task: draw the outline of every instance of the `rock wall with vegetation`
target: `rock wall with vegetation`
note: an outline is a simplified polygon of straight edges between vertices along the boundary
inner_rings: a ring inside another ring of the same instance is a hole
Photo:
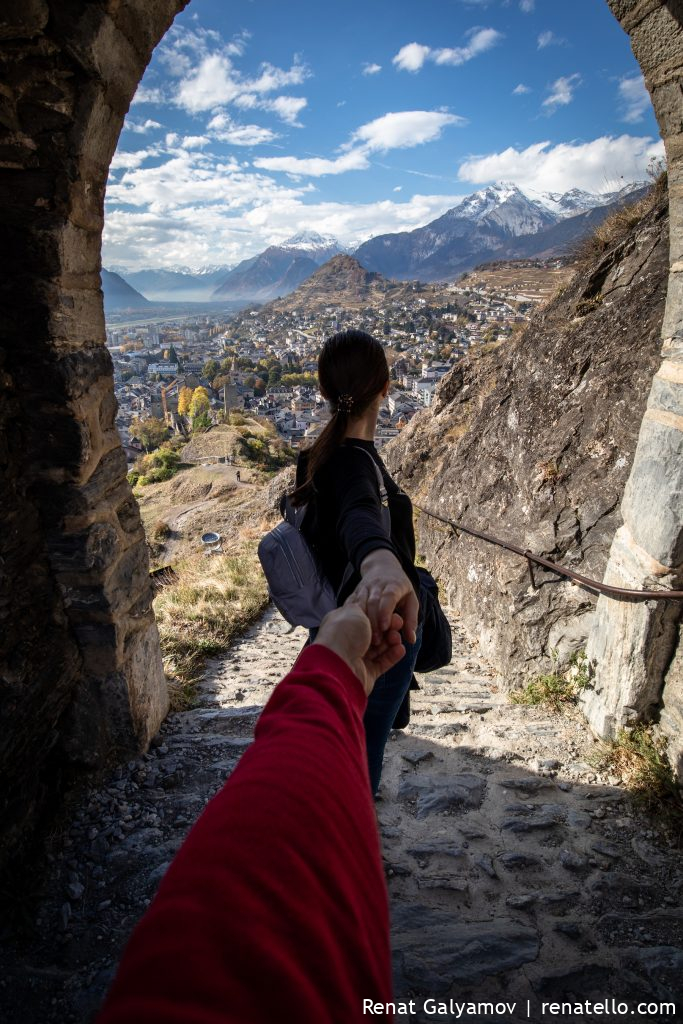
[[[441,515],[491,533],[599,580],[603,578],[612,539],[621,522],[619,508],[629,472],[653,374],[657,371],[668,270],[668,220],[666,196],[661,184],[644,203],[613,218],[580,253],[580,268],[570,284],[543,309],[515,341],[473,355],[456,366],[440,385],[432,408],[416,416],[386,451],[388,465],[415,502]],[[533,589],[524,559],[461,533],[459,539],[432,519],[419,517],[419,548],[468,627],[480,637],[488,656],[512,686],[568,661],[573,653],[585,649],[596,601],[588,592],[543,570],[536,570],[537,589]]]

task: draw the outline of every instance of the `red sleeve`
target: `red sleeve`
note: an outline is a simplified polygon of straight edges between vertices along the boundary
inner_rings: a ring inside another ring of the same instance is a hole
[[[359,680],[336,654],[318,644],[305,648],[290,674],[277,686],[258,722],[254,741],[219,794],[210,802],[174,859],[151,906],[131,937],[98,1024],[261,1024],[290,1019],[298,1024],[348,1023],[363,1020],[363,998],[384,1003],[391,1000],[388,906],[373,805],[368,778],[362,717],[367,702]]]

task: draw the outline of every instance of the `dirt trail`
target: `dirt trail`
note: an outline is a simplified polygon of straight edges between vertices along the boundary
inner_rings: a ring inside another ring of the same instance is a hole
[[[600,777],[587,761],[594,743],[582,720],[510,703],[456,621],[454,661],[448,669],[423,678],[414,699],[411,725],[390,741],[378,813],[393,920],[396,999],[413,1000],[413,1013],[398,1016],[400,1021],[542,1022],[541,1001],[618,999],[633,1010],[639,1002],[681,1001],[683,966],[683,873],[680,856],[636,810],[616,779]],[[37,908],[32,904],[21,943],[0,955],[0,1007],[5,999],[9,1019],[48,1024],[90,1021],[112,976],[124,941],[152,896],[183,836],[249,744],[261,706],[294,660],[306,637],[301,629],[292,632],[272,609],[223,657],[210,663],[195,710],[170,715],[149,752],[71,799],[61,831],[53,837],[46,865],[45,891]],[[449,1006],[450,1000],[517,1003],[513,1013],[494,1010],[486,1016]],[[653,1022],[675,1019],[663,1013],[639,1018]]]

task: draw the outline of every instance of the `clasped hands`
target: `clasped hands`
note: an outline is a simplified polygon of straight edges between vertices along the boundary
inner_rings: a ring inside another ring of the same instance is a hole
[[[419,607],[413,586],[394,554],[387,549],[378,549],[366,557],[361,565],[361,581],[342,607],[329,613],[322,621],[315,642],[328,647],[344,659],[360,680],[367,695],[371,692],[377,678],[400,661],[405,653],[404,641],[415,642]]]

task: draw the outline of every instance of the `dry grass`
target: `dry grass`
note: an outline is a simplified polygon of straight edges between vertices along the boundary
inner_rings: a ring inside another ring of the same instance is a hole
[[[268,602],[267,588],[256,552],[256,540],[243,537],[239,546],[239,553],[207,557],[202,554],[190,557],[174,567],[179,577],[177,584],[163,588],[155,601],[155,609],[165,667],[170,683],[172,710],[185,710],[193,705],[196,685],[202,674],[207,658],[218,655],[258,617]]]
[[[683,794],[675,779],[666,751],[666,743],[663,738],[654,736],[650,727],[639,725],[630,730],[621,730],[615,742],[604,745],[594,759],[596,766],[603,771],[607,769],[620,778],[622,782],[648,810],[661,814],[670,825],[676,822],[679,832],[683,834]]]
[[[544,303],[560,288],[566,285],[573,273],[573,267],[568,265],[554,266],[551,260],[546,266],[540,260],[538,266],[534,266],[532,261],[509,261],[476,268],[467,274],[463,284],[470,287],[486,287],[492,295],[498,295],[504,298],[510,297],[515,301],[524,301]]]
[[[595,230],[592,234],[578,243],[571,255],[579,270],[586,270],[593,266],[604,254],[614,249],[626,239],[634,226],[662,201],[667,189],[667,173],[661,173],[646,195],[632,203],[624,204],[607,217]]]

